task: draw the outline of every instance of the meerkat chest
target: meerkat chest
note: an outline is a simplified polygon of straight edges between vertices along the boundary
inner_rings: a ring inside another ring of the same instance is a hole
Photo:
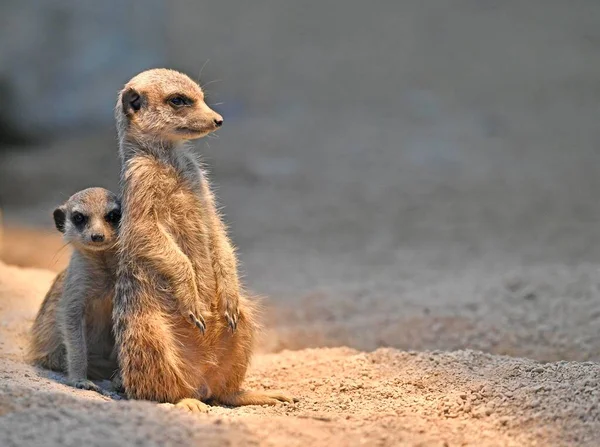
[[[168,229],[184,252],[191,254],[209,242],[210,219],[201,196],[190,189],[186,188],[181,188],[172,195],[169,201],[169,208],[165,214],[169,216],[167,220]]]
[[[99,354],[105,354],[109,353],[114,343],[112,332],[112,327],[113,293],[107,293],[89,301],[86,307],[86,329],[88,340],[92,340],[90,351]]]

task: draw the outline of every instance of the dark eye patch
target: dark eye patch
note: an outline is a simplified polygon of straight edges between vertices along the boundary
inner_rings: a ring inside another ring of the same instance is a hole
[[[87,221],[87,216],[86,216],[79,212],[74,212],[71,216],[71,220],[75,226],[80,227],[84,225]]]
[[[190,98],[182,94],[178,94],[170,97],[167,101],[169,104],[176,108],[193,105],[194,101]]]
[[[116,226],[119,222],[121,217],[121,212],[118,210],[113,210],[106,214],[105,219],[108,222]]]

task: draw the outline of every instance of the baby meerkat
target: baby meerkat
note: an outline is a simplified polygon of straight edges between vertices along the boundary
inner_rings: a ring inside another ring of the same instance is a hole
[[[119,201],[116,195],[104,188],[88,188],[75,194],[54,211],[54,221],[57,229],[64,234],[64,239],[74,247],[69,266],[57,276],[44,300],[33,325],[28,357],[34,363],[43,367],[68,373],[68,383],[78,388],[102,391],[88,377],[94,379],[109,379],[118,369],[112,329],[112,312],[116,272],[116,256],[117,232],[121,214]]]
[[[229,406],[272,404],[292,400],[281,393],[263,393],[240,390],[251,357],[257,324],[253,304],[242,291],[238,275],[236,256],[219,213],[205,173],[186,142],[204,136],[222,126],[223,118],[205,104],[203,92],[198,84],[182,73],[165,69],[154,69],[141,73],[130,80],[119,94],[115,112],[120,145],[123,218],[120,227],[119,261],[113,318],[123,384],[128,397],[174,403],[191,411],[206,411],[206,399]]]

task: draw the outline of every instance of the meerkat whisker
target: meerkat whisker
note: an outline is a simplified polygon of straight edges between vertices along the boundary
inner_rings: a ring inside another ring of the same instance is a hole
[[[205,66],[209,63],[210,59],[207,59],[203,64],[200,69],[199,72],[196,82],[199,84],[200,84],[200,81],[203,70]]]
[[[55,266],[58,261],[59,257],[61,253],[66,247],[70,245],[70,242],[66,242],[55,252],[51,261],[51,265],[54,266]]]
[[[222,82],[222,79],[216,79],[207,82],[201,85],[201,89],[203,89],[207,86],[214,83],[218,82]]]

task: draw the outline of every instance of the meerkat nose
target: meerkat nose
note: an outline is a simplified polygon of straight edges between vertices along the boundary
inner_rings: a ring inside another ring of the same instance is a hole
[[[104,240],[104,235],[102,234],[96,233],[91,235],[91,240],[94,242],[103,242]]]
[[[216,127],[221,127],[224,121],[222,118],[218,118],[220,119],[214,119],[214,124],[215,122]]]

